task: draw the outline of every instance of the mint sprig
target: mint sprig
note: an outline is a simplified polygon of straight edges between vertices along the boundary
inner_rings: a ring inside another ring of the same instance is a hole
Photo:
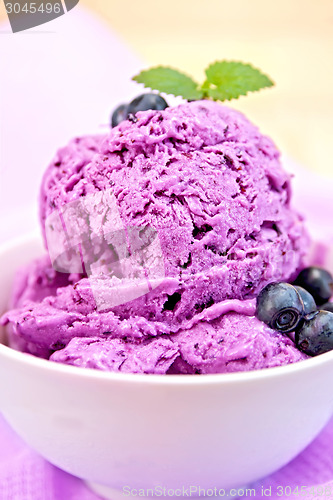
[[[176,96],[181,96],[188,100],[198,100],[203,98],[203,94],[202,90],[199,90],[199,85],[190,77],[180,71],[167,67],[159,66],[141,72],[132,79],[135,81],[144,84],[144,86],[153,90],[157,90],[168,94],[172,94]]]
[[[212,99],[221,101],[235,99],[252,91],[257,91],[263,88],[275,85],[269,77],[251,65],[240,62],[230,61],[218,61],[208,66],[205,71],[206,79],[202,85],[198,84],[194,79],[179,71],[168,67],[158,66],[141,72],[132,79],[153,90],[182,97],[188,100]]]
[[[208,96],[215,100],[231,100],[252,91],[257,91],[263,88],[274,85],[270,78],[257,69],[248,64],[230,61],[221,61],[211,64],[205,71],[207,79],[203,85],[205,88]]]

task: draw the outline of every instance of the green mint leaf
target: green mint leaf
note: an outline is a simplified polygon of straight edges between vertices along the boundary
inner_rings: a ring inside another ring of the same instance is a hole
[[[159,66],[157,67],[142,71],[137,75],[133,77],[134,81],[144,84],[145,87],[176,96],[181,96],[185,99],[190,100],[198,100],[203,98],[204,94],[197,83],[190,77],[172,68]]]
[[[240,62],[228,61],[221,61],[211,64],[205,71],[207,79],[202,86],[204,95],[213,99],[222,101],[237,98],[241,95],[245,95],[251,91],[257,91],[263,88],[271,86],[275,84],[264,74],[259,70],[253,67],[249,64],[245,64]]]

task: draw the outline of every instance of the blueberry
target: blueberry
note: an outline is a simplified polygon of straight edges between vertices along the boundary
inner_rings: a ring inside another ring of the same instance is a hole
[[[127,111],[128,115],[135,114],[139,111],[154,110],[163,110],[168,107],[167,102],[160,95],[153,93],[146,93],[139,96],[130,102],[129,106]]]
[[[127,119],[127,108],[128,106],[124,104],[122,104],[118,106],[114,111],[111,118],[111,123],[112,127],[116,127],[118,125],[123,121]]]
[[[333,304],[332,302],[328,302],[323,305],[321,306],[320,307],[321,310],[325,310],[333,313]]]
[[[262,321],[269,325],[270,327],[283,333],[287,333],[296,329],[302,319],[304,312],[303,302],[297,290],[290,284],[282,282],[269,284],[261,290],[257,298],[256,316]]]
[[[296,347],[309,356],[315,356],[324,353],[333,349],[333,313],[331,312],[321,310],[303,323],[303,327],[296,331],[295,338]]]
[[[321,305],[328,301],[331,296],[333,292],[333,279],[331,274],[327,271],[319,267],[309,267],[302,270],[299,274],[294,283],[294,284],[302,287],[306,289],[313,297],[317,305]]]
[[[317,307],[315,301],[313,297],[308,291],[303,288],[299,286],[294,286],[294,287],[298,292],[303,302],[304,310],[304,314],[309,314],[317,310]]]

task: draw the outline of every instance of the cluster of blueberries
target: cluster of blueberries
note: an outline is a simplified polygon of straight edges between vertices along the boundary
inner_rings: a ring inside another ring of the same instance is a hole
[[[257,298],[256,315],[258,319],[264,322],[273,329],[286,334],[294,333],[294,341],[297,348],[310,356],[315,356],[333,349],[333,302],[328,302],[333,293],[333,276],[327,271],[318,267],[307,267],[300,272],[293,284],[282,282],[271,283],[262,289]]]
[[[168,105],[164,98],[158,94],[152,93],[146,93],[139,96],[134,99],[128,104],[122,104],[117,107],[112,114],[111,119],[111,123],[112,127],[119,125],[123,121],[135,115],[138,111],[155,110],[163,110],[168,107]]]

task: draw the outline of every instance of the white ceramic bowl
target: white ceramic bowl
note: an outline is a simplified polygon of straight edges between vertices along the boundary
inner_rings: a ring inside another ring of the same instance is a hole
[[[328,382],[333,376],[333,352],[292,365],[245,373],[188,376],[180,375],[169,376],[108,373],[57,364],[20,353],[1,344],[0,349],[0,407],[9,423],[28,444],[53,464],[93,484],[96,491],[113,498],[114,490],[122,491],[124,485],[133,488],[153,488],[159,486],[173,489],[194,486],[226,489],[246,485],[273,472],[288,462],[310,443],[333,414],[333,392]],[[41,254],[42,248],[38,238],[26,238],[0,248],[0,272],[1,280],[0,311],[5,310],[12,277],[18,266]]]

